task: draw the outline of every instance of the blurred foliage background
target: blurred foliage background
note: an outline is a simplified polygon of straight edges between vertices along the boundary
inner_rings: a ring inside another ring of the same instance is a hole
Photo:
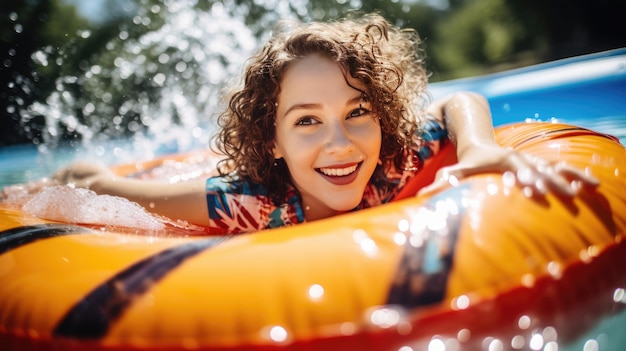
[[[192,7],[197,16],[191,18],[195,26],[203,26],[211,21],[211,14],[227,12],[237,16],[255,39],[261,39],[269,33],[273,22],[286,14],[304,21],[334,19],[353,9],[365,12],[377,11],[399,26],[416,28],[422,38],[432,82],[490,73],[567,57],[624,47],[626,42],[623,25],[626,14],[626,2],[621,0],[435,0],[427,2],[416,0],[320,0],[316,1],[208,0],[181,1],[165,0],[13,0],[0,3],[0,145],[27,143],[44,143],[53,136],[55,140],[81,140],[88,132],[96,136],[121,137],[145,130],[150,124],[150,114],[163,110],[164,88],[174,78],[181,95],[201,97],[183,103],[202,105],[200,114],[215,109],[216,98],[202,93],[203,86],[224,84],[224,79],[211,79],[197,72],[205,63],[206,55],[185,53],[203,40],[183,33],[185,45],[148,40],[148,33],[167,31],[174,23],[186,19],[170,19],[172,9],[182,6]],[[234,45],[227,48],[214,47],[208,55],[227,66],[233,51],[241,46]],[[176,123],[185,119],[185,108],[173,100],[165,109],[169,119]],[[135,62],[135,69],[122,74],[114,73],[122,62]],[[133,40],[141,44],[136,51],[125,44]],[[40,107],[55,105],[55,110]],[[236,36],[229,34],[232,41],[238,41]]]

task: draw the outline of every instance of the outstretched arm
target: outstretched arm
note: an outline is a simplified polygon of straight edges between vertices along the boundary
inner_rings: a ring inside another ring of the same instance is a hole
[[[499,147],[494,138],[494,132],[489,105],[486,99],[479,94],[468,92],[460,92],[436,101],[427,109],[427,113],[433,115],[445,124],[449,132],[449,137],[456,147],[458,164],[440,169],[432,188],[438,187],[453,180],[480,173],[497,172],[501,173],[510,172],[515,175],[518,184],[541,194],[552,191],[562,196],[570,197],[575,195],[580,186],[597,186],[598,182],[595,178],[578,169],[563,162],[557,163],[550,163],[540,159],[532,158],[515,150]]]
[[[77,162],[53,175],[53,179],[63,184],[70,184],[77,187],[88,188],[99,194],[105,194],[123,197],[139,204],[149,211],[174,220],[183,220],[194,224],[208,226],[209,224],[207,205],[205,194],[205,180],[199,180],[187,182],[171,183],[131,179],[115,175],[112,171],[103,165],[87,162]]]

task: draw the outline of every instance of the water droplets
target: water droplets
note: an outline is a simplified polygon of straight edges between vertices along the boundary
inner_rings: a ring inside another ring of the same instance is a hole
[[[553,278],[557,279],[561,278],[563,271],[562,265],[558,262],[554,261],[550,261],[552,262],[549,262],[546,268],[549,275],[550,274]]]
[[[121,41],[126,40],[129,38],[129,32],[125,30],[123,30],[119,32],[118,37]]]
[[[488,341],[487,350],[490,351],[503,351],[505,350],[504,343],[499,339],[495,339],[495,338]]]
[[[353,239],[357,244],[360,248],[362,252],[366,255],[370,257],[374,257],[378,254],[379,248],[375,241],[370,237],[368,235],[364,230],[360,229],[356,229],[353,233]]]
[[[523,348],[525,344],[525,339],[524,337],[520,335],[515,335],[511,340],[511,347],[514,349],[518,350]]]
[[[154,76],[153,81],[159,86],[163,86],[166,80],[166,78],[165,74],[161,73],[158,73]]]
[[[167,53],[163,53],[158,56],[158,62],[161,64],[166,64],[170,61],[170,57]]]
[[[446,351],[446,343],[441,338],[437,337],[432,339],[431,339],[429,343],[428,344],[428,351]]]
[[[83,108],[83,113],[84,115],[88,115],[92,114],[95,110],[95,106],[93,103],[89,102]]]
[[[524,330],[528,329],[531,325],[531,318],[525,314],[518,319],[517,325],[519,329]]]
[[[175,70],[180,73],[182,73],[186,71],[187,69],[187,63],[184,61],[178,61],[175,66]]]
[[[470,305],[470,300],[469,296],[465,295],[460,295],[460,296],[453,298],[451,302],[451,308],[454,310],[462,310],[467,309]]]
[[[594,339],[590,339],[585,342],[583,347],[583,351],[599,351],[600,349],[598,341]]]
[[[319,284],[312,284],[309,288],[307,292],[307,294],[311,300],[317,301],[323,298],[324,294],[325,294],[325,290],[323,286]]]
[[[85,39],[89,38],[91,36],[92,32],[89,30],[81,30],[77,32],[77,34],[80,38]]]
[[[287,341],[289,337],[289,334],[286,328],[282,326],[278,325],[274,325],[267,328],[262,331],[262,335],[263,334],[271,341],[277,343],[283,343]]]
[[[369,318],[370,323],[373,325],[383,329],[387,329],[397,325],[400,323],[402,315],[400,311],[397,309],[389,307],[384,307],[382,308],[378,308],[373,310],[370,315]]]
[[[396,232],[394,235],[394,242],[396,245],[401,246],[405,245],[405,244],[407,240],[407,236],[405,233],[401,232]]]
[[[626,304],[626,290],[623,288],[616,288],[613,295],[613,301],[617,303],[619,303]]]
[[[47,67],[49,63],[48,60],[48,55],[44,52],[41,50],[36,50],[31,56],[31,58],[35,63],[45,67]]]

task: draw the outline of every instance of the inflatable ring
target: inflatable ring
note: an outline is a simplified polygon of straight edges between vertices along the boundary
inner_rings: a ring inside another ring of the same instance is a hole
[[[434,194],[413,196],[382,206],[311,223],[247,235],[190,237],[160,237],[103,231],[75,225],[41,220],[0,205],[0,350],[364,350],[481,349],[496,342],[519,349],[526,347],[537,330],[546,341],[566,342],[594,324],[600,317],[625,306],[626,269],[626,150],[615,138],[574,126],[560,124],[528,123],[498,128],[498,142],[536,156],[589,169],[602,183],[597,189],[583,189],[574,199],[563,199],[550,194],[532,199],[521,189],[497,174],[474,176]],[[450,154],[442,151],[437,161],[445,165]]]

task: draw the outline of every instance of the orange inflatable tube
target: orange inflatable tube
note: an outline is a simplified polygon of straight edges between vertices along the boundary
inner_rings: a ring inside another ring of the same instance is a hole
[[[408,196],[391,204],[302,225],[237,236],[153,236],[123,233],[37,219],[5,206],[0,206],[0,350],[375,350],[406,351],[426,349],[480,350],[494,343],[523,350],[537,333],[547,342],[566,342],[607,314],[626,306],[626,240],[626,150],[615,138],[574,126],[559,124],[529,123],[498,128],[499,143],[552,161],[563,160],[582,168],[588,167],[602,183],[597,189],[586,189],[573,199],[563,199],[550,195],[531,199],[501,176],[489,174],[464,179],[460,184],[427,196]],[[436,162],[451,163],[454,158],[444,152]],[[434,171],[423,172],[432,179]]]

